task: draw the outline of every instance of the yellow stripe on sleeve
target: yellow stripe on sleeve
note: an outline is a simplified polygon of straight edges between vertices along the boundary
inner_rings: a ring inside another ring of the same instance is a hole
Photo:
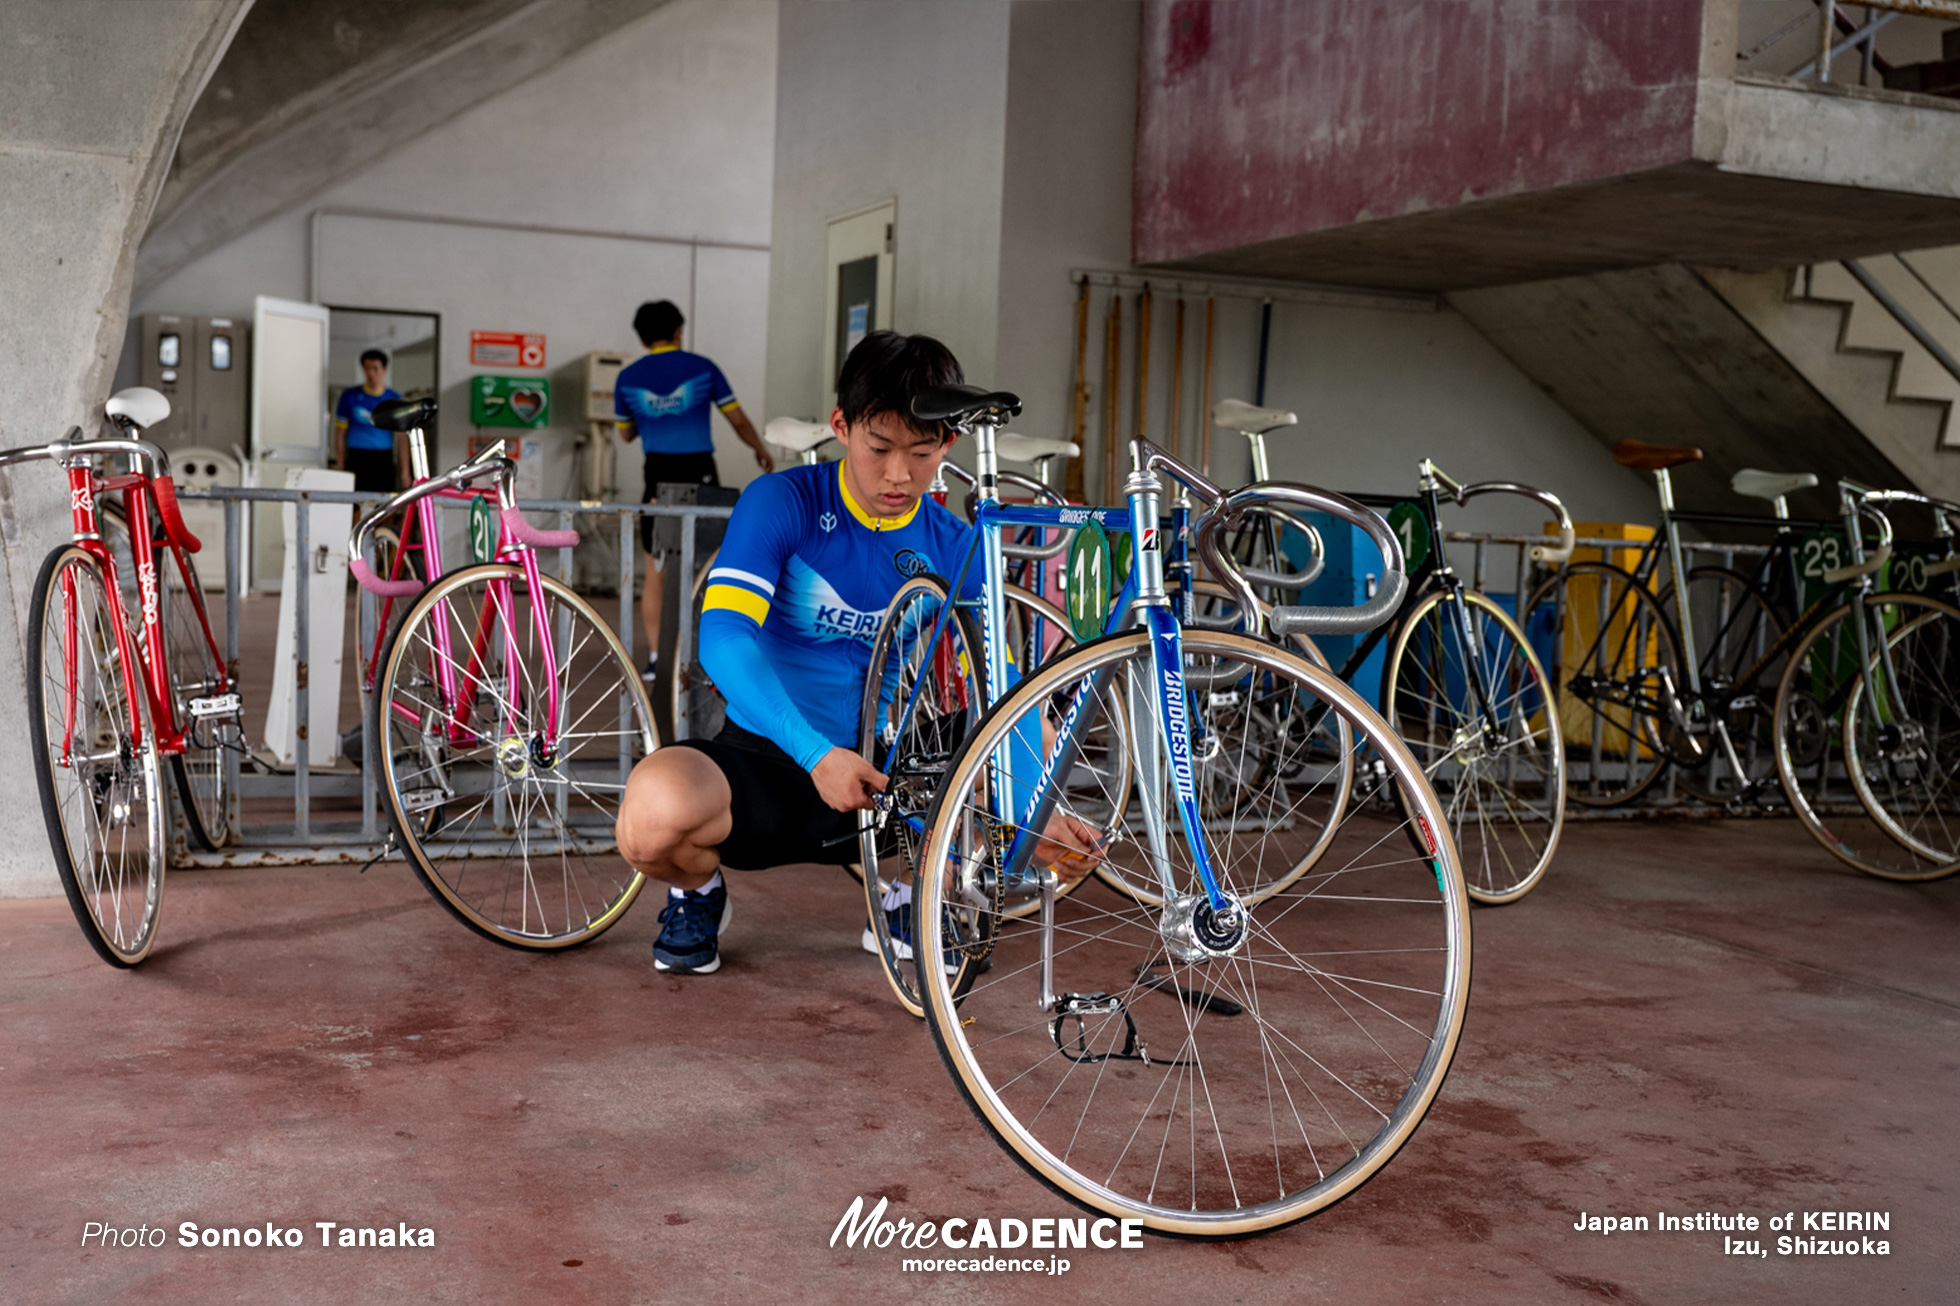
[[[735,395],[717,404],[717,407],[724,411],[739,406],[738,399]]]
[[[709,586],[703,604],[703,613],[718,610],[729,610],[748,617],[760,625],[766,620],[770,607],[769,601],[757,593],[732,585],[721,584]]]

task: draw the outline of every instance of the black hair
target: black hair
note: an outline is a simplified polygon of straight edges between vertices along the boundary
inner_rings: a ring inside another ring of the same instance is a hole
[[[642,344],[647,346],[672,339],[685,323],[685,319],[678,307],[668,300],[642,303],[634,315],[633,327]]]
[[[371,359],[379,361],[385,369],[391,364],[387,353],[377,348],[371,348],[361,353],[359,361],[363,365]]]
[[[842,367],[837,384],[837,405],[849,427],[883,414],[892,414],[923,434],[936,434],[944,441],[957,433],[943,422],[921,422],[912,415],[911,404],[915,395],[933,387],[964,383],[963,370],[951,351],[940,340],[924,335],[903,335],[886,329],[869,333],[851,350]]]

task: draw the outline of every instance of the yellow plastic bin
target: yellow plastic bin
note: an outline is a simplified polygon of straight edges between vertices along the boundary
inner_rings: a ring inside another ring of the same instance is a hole
[[[1604,582],[1599,576],[1580,574],[1567,578],[1558,663],[1561,668],[1573,668],[1586,658],[1601,631]],[[1606,563],[1631,573],[1637,568],[1642,548],[1656,536],[1653,526],[1613,522],[1578,522],[1573,525],[1578,544],[1572,554],[1573,563]],[[1594,708],[1560,687],[1560,721],[1569,748],[1584,746],[1591,736]],[[1626,637],[1626,624],[1632,616],[1623,609],[1607,620],[1606,647],[1623,649],[1614,673],[1624,676],[1633,671],[1634,649]],[[1644,666],[1651,669],[1658,661],[1658,635],[1650,633],[1645,638]],[[1652,757],[1652,750],[1644,740],[1634,746],[1639,757]],[[1546,523],[1545,534],[1557,535],[1557,523]],[[1631,723],[1630,719],[1616,721],[1624,731]],[[1644,723],[1639,733],[1646,735],[1652,725]],[[1649,687],[1658,696],[1658,685]],[[1601,542],[1587,546],[1588,540]]]

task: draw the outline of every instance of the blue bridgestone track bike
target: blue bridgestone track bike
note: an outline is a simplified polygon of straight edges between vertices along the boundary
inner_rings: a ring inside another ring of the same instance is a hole
[[[1182,627],[1164,586],[1158,470],[1167,471],[1209,506],[1197,535],[1205,562],[1259,606],[1218,544],[1258,504],[1328,512],[1367,530],[1388,563],[1378,596],[1361,609],[1277,608],[1274,634],[1365,630],[1394,611],[1406,585],[1399,545],[1381,518],[1349,500],[1303,486],[1261,483],[1229,495],[1146,440],[1135,440],[1126,492],[1138,577],[1135,625],[1038,666],[999,700],[945,762],[916,853],[917,982],[936,1042],[963,1095],[996,1138],[1036,1177],[1073,1202],[1168,1234],[1225,1238],[1266,1231],[1312,1215],[1358,1188],[1409,1139],[1441,1086],[1460,1033],[1470,984],[1468,897],[1445,813],[1413,756],[1370,705],[1327,669],[1253,635]],[[990,503],[996,470],[992,435],[1019,400],[965,389],[921,395],[914,415],[952,423],[975,436],[990,608],[999,609],[999,532],[1034,510]],[[1096,854],[1157,885],[1161,903],[1143,904],[1096,881],[1059,896],[1054,847],[1037,836],[1061,812],[1098,831]],[[1305,729],[1309,715],[1337,717],[1347,747],[1381,758],[1395,802],[1346,811],[1317,799],[1354,765]],[[1247,796],[1230,818],[1205,815],[1199,773],[1228,767]],[[1033,919],[1009,920],[1006,909],[1033,894],[1040,904]],[[1134,795],[1121,804],[1104,791],[1128,768]],[[1272,891],[1315,843],[1325,849],[1297,878]],[[1120,714],[1119,730],[1096,731],[1109,713]],[[1332,839],[1314,813],[1334,812]]]

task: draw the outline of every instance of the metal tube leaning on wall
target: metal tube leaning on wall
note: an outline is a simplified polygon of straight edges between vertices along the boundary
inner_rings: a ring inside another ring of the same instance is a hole
[[[1208,478],[1211,474],[1211,446],[1212,434],[1211,404],[1216,298],[1209,295],[1206,300],[1200,407],[1199,411],[1200,443],[1200,470]]]
[[[1103,432],[1104,478],[1100,503],[1114,503],[1117,497],[1119,452],[1124,442],[1119,432],[1121,393],[1121,312],[1122,296],[1120,291],[1113,291],[1110,298],[1110,308],[1106,322]]]
[[[1170,414],[1167,446],[1175,457],[1182,458],[1181,441],[1181,427],[1182,383],[1185,324],[1185,299],[1181,293],[1176,302],[1170,385]]]
[[[1086,274],[1080,280],[1075,309],[1075,351],[1072,399],[1071,439],[1079,451],[1086,450],[1085,442],[1088,398],[1090,389],[1086,374],[1090,293],[1090,283]],[[1079,452],[1077,456],[1068,459],[1065,473],[1064,496],[1072,501],[1081,502],[1085,497],[1084,459]]]

